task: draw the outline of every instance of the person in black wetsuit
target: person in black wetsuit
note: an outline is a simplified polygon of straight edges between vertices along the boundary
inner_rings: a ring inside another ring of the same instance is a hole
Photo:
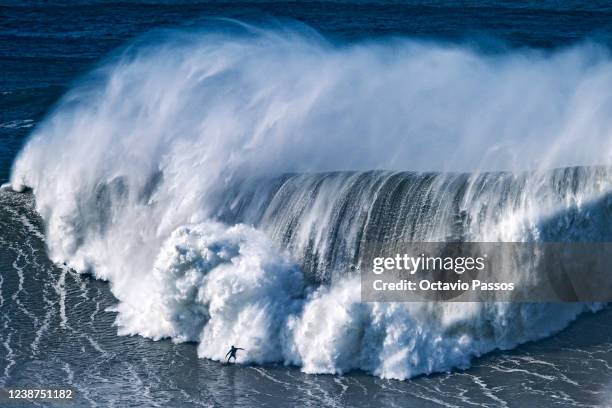
[[[242,348],[234,347],[234,345],[232,345],[230,349],[226,355],[227,361],[228,364],[229,362],[232,357],[234,358],[234,363],[236,360],[236,352],[239,350],[245,350]]]

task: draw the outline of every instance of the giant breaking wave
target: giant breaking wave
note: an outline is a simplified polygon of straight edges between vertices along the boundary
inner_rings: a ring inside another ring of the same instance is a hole
[[[108,281],[118,302],[116,323],[120,333],[198,342],[198,355],[220,361],[231,343],[246,348],[238,362],[296,364],[308,373],[340,373],[359,368],[382,377],[404,379],[421,374],[467,367],[474,356],[551,335],[588,310],[597,310],[602,305],[481,303],[360,303],[359,277],[360,248],[367,242],[468,240],[473,241],[607,241],[611,238],[612,62],[607,49],[587,44],[559,51],[513,50],[486,55],[464,47],[399,39],[334,45],[308,28],[284,23],[268,28],[233,22],[194,32],[159,33],[140,40],[112,57],[70,91],[34,133],[13,166],[12,189],[33,188],[39,212],[46,222],[50,258]]]

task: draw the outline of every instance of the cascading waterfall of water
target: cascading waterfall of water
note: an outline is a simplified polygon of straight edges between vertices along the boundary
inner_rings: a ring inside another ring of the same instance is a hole
[[[331,281],[333,272],[346,273],[359,264],[363,243],[378,242],[390,246],[412,241],[430,242],[453,241],[494,242],[556,242],[565,240],[572,232],[568,225],[546,225],[547,219],[560,212],[566,214],[576,210],[573,221],[582,220],[591,224],[605,223],[605,218],[579,214],[584,205],[610,193],[612,170],[606,167],[575,167],[542,172],[466,174],[389,172],[342,172],[285,176],[272,180],[258,180],[251,185],[229,190],[221,203],[232,203],[230,207],[222,205],[217,216],[227,223],[243,223],[256,225],[276,241],[289,248],[304,269],[317,276],[318,281]],[[605,229],[578,237],[574,233],[573,240],[605,242],[611,238]]]

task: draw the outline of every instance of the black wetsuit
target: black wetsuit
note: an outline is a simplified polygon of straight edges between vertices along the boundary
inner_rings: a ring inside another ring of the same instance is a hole
[[[231,358],[234,358],[234,361],[236,361],[236,352],[239,350],[244,350],[244,349],[231,346],[231,348],[226,355],[228,364]]]

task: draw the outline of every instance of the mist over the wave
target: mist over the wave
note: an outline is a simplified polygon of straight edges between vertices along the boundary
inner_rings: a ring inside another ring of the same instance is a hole
[[[52,158],[71,155],[70,162],[85,162],[75,156],[87,158],[89,168],[99,166],[103,158],[114,157],[112,168],[131,165],[142,172],[141,160],[156,168],[187,145],[209,174],[214,171],[228,177],[239,170],[267,172],[385,169],[431,171],[519,170],[610,163],[612,156],[611,128],[612,98],[607,91],[612,83],[612,60],[608,49],[590,43],[556,51],[522,49],[485,55],[462,46],[397,38],[352,44],[333,44],[303,26],[269,29],[228,22],[226,33],[219,28],[194,32],[172,32],[144,38],[112,58],[67,95],[49,120],[36,131],[28,150],[34,155],[37,143]],[[72,145],[72,150],[53,151],[57,137]],[[12,182],[19,183],[20,167],[18,161]]]
[[[381,207],[376,200],[390,200],[400,190],[406,206],[380,215],[382,228],[401,215],[413,216],[413,239],[445,238],[458,211],[472,211],[474,223],[465,226],[472,239],[520,241],[562,236],[572,225],[562,223],[564,212],[590,226],[585,203],[594,203],[600,218],[608,221],[610,178],[605,166],[612,164],[612,60],[606,48],[587,44],[552,52],[517,50],[485,55],[465,47],[401,39],[335,45],[305,27],[290,26],[270,28],[228,22],[227,27],[166,34],[140,40],[109,60],[70,91],[33,135],[13,166],[12,189],[33,188],[38,210],[46,223],[50,258],[109,281],[117,301],[119,333],[199,342],[199,356],[222,359],[228,341],[247,346],[242,362],[281,362],[300,365],[307,372],[341,373],[356,367],[384,377],[398,378],[468,366],[471,357],[545,336],[563,328],[580,313],[600,305],[421,304],[369,305],[359,303],[359,287],[354,278],[334,282],[331,286],[308,287],[298,266],[310,253],[325,254],[339,244],[350,253]],[[375,169],[449,172],[507,170],[503,176],[428,175],[413,176],[363,172]],[[603,165],[598,170],[547,172],[551,167]],[[269,180],[246,201],[241,187],[259,185],[252,180]],[[610,239],[610,229],[586,228],[595,240]],[[242,214],[235,225],[224,216],[229,213]],[[320,172],[357,169],[358,173],[320,174]],[[343,262],[323,265],[334,269]]]

